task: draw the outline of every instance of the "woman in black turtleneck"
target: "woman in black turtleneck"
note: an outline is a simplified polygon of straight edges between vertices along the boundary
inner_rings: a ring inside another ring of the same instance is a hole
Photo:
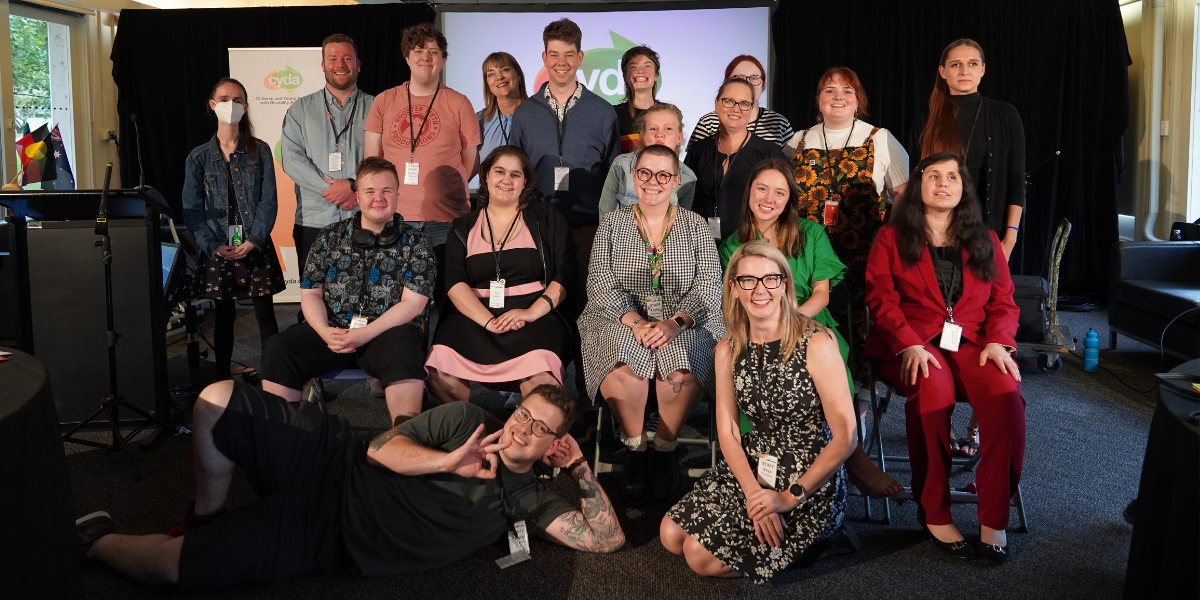
[[[1010,258],[1016,242],[1025,202],[1025,151],[1023,126],[1017,111],[1012,105],[993,99],[985,99],[977,90],[985,70],[982,47],[971,39],[959,39],[944,48],[930,101],[928,115],[917,119],[910,133],[909,153],[915,162],[938,152],[947,151],[963,157],[982,203],[984,222],[999,236],[1006,259]]]

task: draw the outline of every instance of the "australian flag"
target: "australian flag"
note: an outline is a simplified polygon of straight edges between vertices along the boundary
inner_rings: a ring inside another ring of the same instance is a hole
[[[22,186],[40,182],[42,189],[75,189],[75,183],[63,141],[57,124],[51,131],[44,125],[16,141],[17,148],[23,167]]]

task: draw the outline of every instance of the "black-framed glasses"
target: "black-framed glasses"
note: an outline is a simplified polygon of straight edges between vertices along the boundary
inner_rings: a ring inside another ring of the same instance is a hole
[[[761,85],[763,81],[763,77],[759,75],[732,75],[732,77],[745,80],[749,82],[754,85]]]
[[[728,98],[721,98],[720,100],[723,106],[728,109],[734,108],[735,106],[742,111],[749,111],[755,105],[750,101],[738,101]]]
[[[750,291],[754,290],[758,285],[760,281],[765,289],[776,289],[781,285],[784,279],[783,274],[770,274],[759,277],[746,275],[733,278],[742,290]]]
[[[661,185],[667,185],[672,179],[676,177],[676,174],[670,172],[664,171],[653,172],[646,168],[639,168],[632,171],[639,181],[645,182],[649,182],[652,178]]]
[[[519,424],[524,425],[533,422],[532,431],[535,436],[540,437],[555,433],[553,429],[549,428],[545,423],[539,420],[535,420],[529,412],[521,406],[518,406],[515,412]]]

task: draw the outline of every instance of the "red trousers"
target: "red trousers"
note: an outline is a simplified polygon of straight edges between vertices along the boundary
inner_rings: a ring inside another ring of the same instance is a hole
[[[978,497],[978,523],[996,530],[1006,530],[1010,512],[1010,499],[1016,492],[1021,473],[1026,436],[1025,419],[1025,403],[1018,383],[1008,374],[1002,373],[993,361],[978,365],[982,348],[964,339],[958,352],[943,351],[930,343],[925,348],[935,356],[942,368],[937,370],[930,362],[928,379],[918,373],[916,385],[910,385],[902,375],[900,356],[876,363],[878,374],[908,399],[905,405],[907,437],[913,475],[912,490],[918,505],[918,520],[923,525],[951,525],[949,478],[951,468],[950,443],[951,415],[955,404],[956,392],[966,398],[978,416],[981,443],[976,482]]]

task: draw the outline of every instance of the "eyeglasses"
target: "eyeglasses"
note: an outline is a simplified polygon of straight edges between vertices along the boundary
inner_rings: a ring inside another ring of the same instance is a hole
[[[667,185],[672,179],[676,177],[676,174],[665,171],[653,172],[646,168],[639,168],[632,171],[639,181],[648,182],[653,178],[661,185]]]
[[[751,291],[755,289],[758,285],[760,281],[765,289],[775,289],[781,286],[784,279],[783,274],[769,274],[761,277],[749,276],[739,276],[734,278],[737,284],[742,290]]]
[[[754,85],[761,85],[763,81],[763,77],[759,75],[732,75],[732,77],[745,80],[749,82]]]
[[[720,100],[725,108],[730,109],[737,107],[742,111],[748,111],[755,105],[750,101],[743,101],[739,102],[729,98],[721,98]]]
[[[555,433],[552,429],[548,427],[545,423],[539,420],[535,420],[527,410],[520,406],[514,411],[519,424],[524,425],[533,422],[532,429],[533,434],[538,437],[543,437]]]

